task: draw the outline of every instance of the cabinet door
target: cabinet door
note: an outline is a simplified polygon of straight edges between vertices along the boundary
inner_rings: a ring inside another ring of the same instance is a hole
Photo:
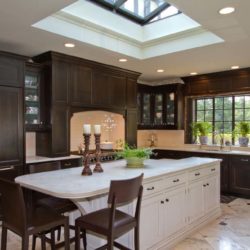
[[[154,106],[154,111],[153,116],[154,114],[154,120],[153,125],[163,125],[163,94],[160,94],[158,93],[154,95],[154,103],[153,108]]]
[[[197,181],[192,183],[191,183],[188,189],[187,201],[188,207],[187,206],[188,212],[189,223],[191,223],[196,220],[203,216],[204,212],[204,192],[203,181]]]
[[[151,95],[148,93],[143,93],[142,95],[141,93],[142,103],[142,125],[151,125]]]
[[[68,88],[70,80],[71,74],[71,68],[69,63],[61,61],[54,61],[52,67],[52,98],[53,102],[64,104],[68,103]]]
[[[0,55],[0,85],[16,87],[21,87],[23,86],[24,70],[24,62],[11,56]]]
[[[53,106],[52,115],[52,152],[51,152],[53,156],[65,156],[69,155],[69,112],[68,107],[63,105],[59,106]]]
[[[250,157],[244,156],[233,156],[231,157],[230,170],[230,191],[236,194],[248,195],[249,197],[250,193]]]
[[[162,239],[162,229],[160,228],[160,224],[159,224],[162,219],[160,215],[161,213],[162,207],[164,203],[162,195],[158,195],[151,198],[146,199],[142,201],[141,211],[140,222],[140,248],[143,249],[147,249]]]
[[[164,194],[164,199],[165,204],[164,208],[163,213],[160,218],[162,218],[160,223],[164,223],[163,227],[164,237],[168,237],[178,231],[184,228],[186,223],[185,221],[186,215],[186,206],[185,191],[185,187],[183,187],[176,190]]]
[[[0,165],[12,165],[23,164],[23,90],[19,88],[10,87],[6,87],[0,86],[0,120],[1,118],[0,127],[1,138],[0,143]]]
[[[204,182],[203,186],[205,186],[204,189],[204,204],[205,212],[207,213],[219,206],[220,202],[220,194],[219,175],[216,175],[209,178]]]
[[[175,126],[176,124],[176,103],[175,92],[169,92],[171,93],[166,93],[166,125],[169,126]]]
[[[71,105],[82,106],[86,105],[90,105],[92,100],[91,96],[92,80],[92,70],[82,65],[77,64],[72,66],[72,80],[70,84],[70,99]]]

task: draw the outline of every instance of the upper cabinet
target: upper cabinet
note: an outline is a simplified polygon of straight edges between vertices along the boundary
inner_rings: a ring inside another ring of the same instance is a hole
[[[138,94],[137,98],[138,106],[138,129],[178,129],[182,127],[182,121],[181,117],[183,116],[182,111],[182,104],[183,106],[182,98],[182,94],[181,85],[177,84],[157,86],[155,87],[144,85],[138,84]]]
[[[25,110],[25,125],[26,131],[38,131],[49,128],[48,127],[46,116],[47,111],[46,108],[46,98],[48,98],[49,93],[45,93],[44,78],[44,70],[43,72],[44,67],[42,65],[33,63],[26,63],[25,73],[24,88]]]

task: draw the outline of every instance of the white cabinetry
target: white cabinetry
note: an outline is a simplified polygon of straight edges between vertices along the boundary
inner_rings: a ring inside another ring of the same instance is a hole
[[[186,234],[196,226],[201,225],[204,221],[213,219],[213,217],[220,214],[219,205],[219,201],[220,187],[219,164],[213,164],[213,165],[190,171],[183,171],[172,177],[162,178],[146,184],[144,186],[145,191],[142,203],[141,214],[140,235],[141,237],[140,246],[142,250],[151,249],[167,249],[174,244],[175,240]]]

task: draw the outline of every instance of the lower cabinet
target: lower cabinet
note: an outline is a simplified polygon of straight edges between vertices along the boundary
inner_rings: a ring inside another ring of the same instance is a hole
[[[174,245],[175,240],[188,234],[193,227],[216,218],[220,213],[220,170],[219,163],[199,169],[180,173],[172,178],[163,178],[144,185],[145,192],[142,202],[140,232],[140,245],[141,249],[155,249],[168,249]],[[170,184],[169,180],[172,180]]]

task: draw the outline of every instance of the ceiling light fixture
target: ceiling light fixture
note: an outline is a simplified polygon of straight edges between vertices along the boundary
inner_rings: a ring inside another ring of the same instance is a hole
[[[239,66],[233,65],[235,66],[231,66],[231,69],[239,69]]]
[[[127,62],[127,59],[123,58],[121,58],[120,57],[119,62]]]
[[[222,15],[229,14],[234,12],[235,10],[235,8],[233,7],[226,7],[221,9],[220,8],[219,13]]]
[[[75,46],[75,44],[71,43],[66,43],[63,45],[67,48],[74,48]]]
[[[164,69],[157,69],[158,74],[159,73],[163,73],[164,71]]]
[[[197,75],[197,72],[191,72],[190,75]]]

